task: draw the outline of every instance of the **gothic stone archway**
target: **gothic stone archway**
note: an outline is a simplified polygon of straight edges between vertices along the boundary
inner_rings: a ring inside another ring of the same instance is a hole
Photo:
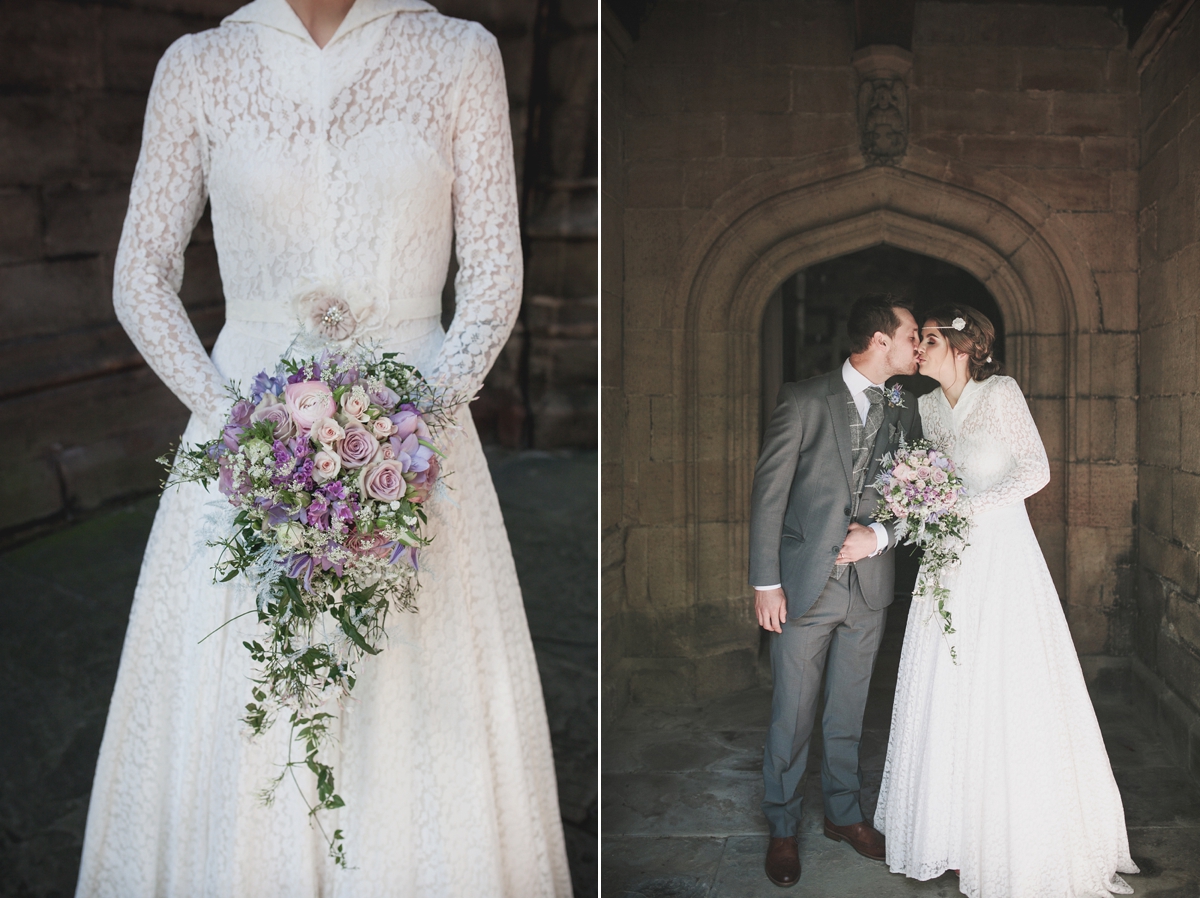
[[[1088,655],[1107,649],[1108,615],[1120,592],[1116,571],[1131,564],[1136,473],[1130,466],[1096,466],[1086,450],[1077,457],[1080,405],[1092,393],[1092,339],[1103,327],[1096,283],[1070,233],[1038,198],[1011,180],[915,148],[900,166],[865,168],[857,153],[834,152],[753,178],[723,196],[690,232],[668,289],[663,323],[674,339],[660,350],[670,361],[670,388],[652,411],[658,466],[669,462],[673,475],[670,494],[654,527],[641,535],[632,519],[629,563],[653,569],[648,611],[632,626],[644,629],[644,669],[660,682],[655,693],[709,694],[743,687],[753,682],[756,636],[745,579],[749,498],[759,434],[759,324],[768,296],[789,273],[824,260],[882,243],[944,260],[968,271],[989,289],[1003,312],[1008,331],[1009,369],[1025,390],[1051,460],[1052,482],[1030,502],[1031,516],[1064,602],[1078,649]]]

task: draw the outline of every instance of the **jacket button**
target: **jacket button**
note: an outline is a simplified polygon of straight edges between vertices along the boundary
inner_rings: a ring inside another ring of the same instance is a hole
[[[841,547],[839,546],[834,546],[833,545],[832,550],[835,555],[839,552]]]
[[[851,511],[850,507],[848,506],[844,508],[844,514],[846,515],[850,515]]]

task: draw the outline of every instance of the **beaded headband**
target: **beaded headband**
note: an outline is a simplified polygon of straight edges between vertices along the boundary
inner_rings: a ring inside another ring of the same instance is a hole
[[[964,330],[966,323],[965,319],[961,317],[956,317],[953,321],[951,325],[945,326],[935,326],[930,329],[953,329],[960,332]],[[986,358],[986,363],[991,363],[993,359],[991,355]]]

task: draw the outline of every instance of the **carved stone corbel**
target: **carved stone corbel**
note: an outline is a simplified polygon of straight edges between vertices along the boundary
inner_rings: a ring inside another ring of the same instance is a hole
[[[856,51],[851,60],[859,78],[857,110],[861,152],[867,165],[896,165],[903,157],[908,146],[909,114],[906,80],[912,68],[913,57],[910,52],[893,45],[872,45]]]

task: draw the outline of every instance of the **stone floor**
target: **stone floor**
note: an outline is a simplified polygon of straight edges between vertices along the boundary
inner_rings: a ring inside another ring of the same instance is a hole
[[[788,894],[770,884],[762,871],[768,831],[760,812],[762,747],[770,706],[770,691],[757,689],[715,700],[668,707],[631,706],[604,735],[601,785],[603,809],[601,897],[606,898],[747,898]],[[1127,878],[1137,895],[1164,898],[1200,897],[1200,790],[1173,761],[1118,688],[1092,695],[1113,768],[1124,799],[1132,853],[1143,874]],[[960,893],[953,873],[922,884],[888,872],[883,865],[865,860],[846,845],[825,839],[822,833],[819,739],[811,752],[800,838],[802,877],[791,895],[827,898],[890,898],[902,896],[953,896]],[[864,813],[873,815],[886,747],[891,705],[907,608],[898,602],[891,613],[866,712],[861,761],[865,776]]]
[[[0,718],[7,733],[0,741],[0,895],[4,898],[62,898],[73,894],[91,781],[135,582],[157,501],[154,497],[111,509],[0,554],[0,619],[6,621],[0,663]],[[489,460],[509,530],[543,682],[558,773],[559,793],[577,897],[596,895],[597,833],[596,756],[597,734],[596,627],[596,453],[489,452]]]

